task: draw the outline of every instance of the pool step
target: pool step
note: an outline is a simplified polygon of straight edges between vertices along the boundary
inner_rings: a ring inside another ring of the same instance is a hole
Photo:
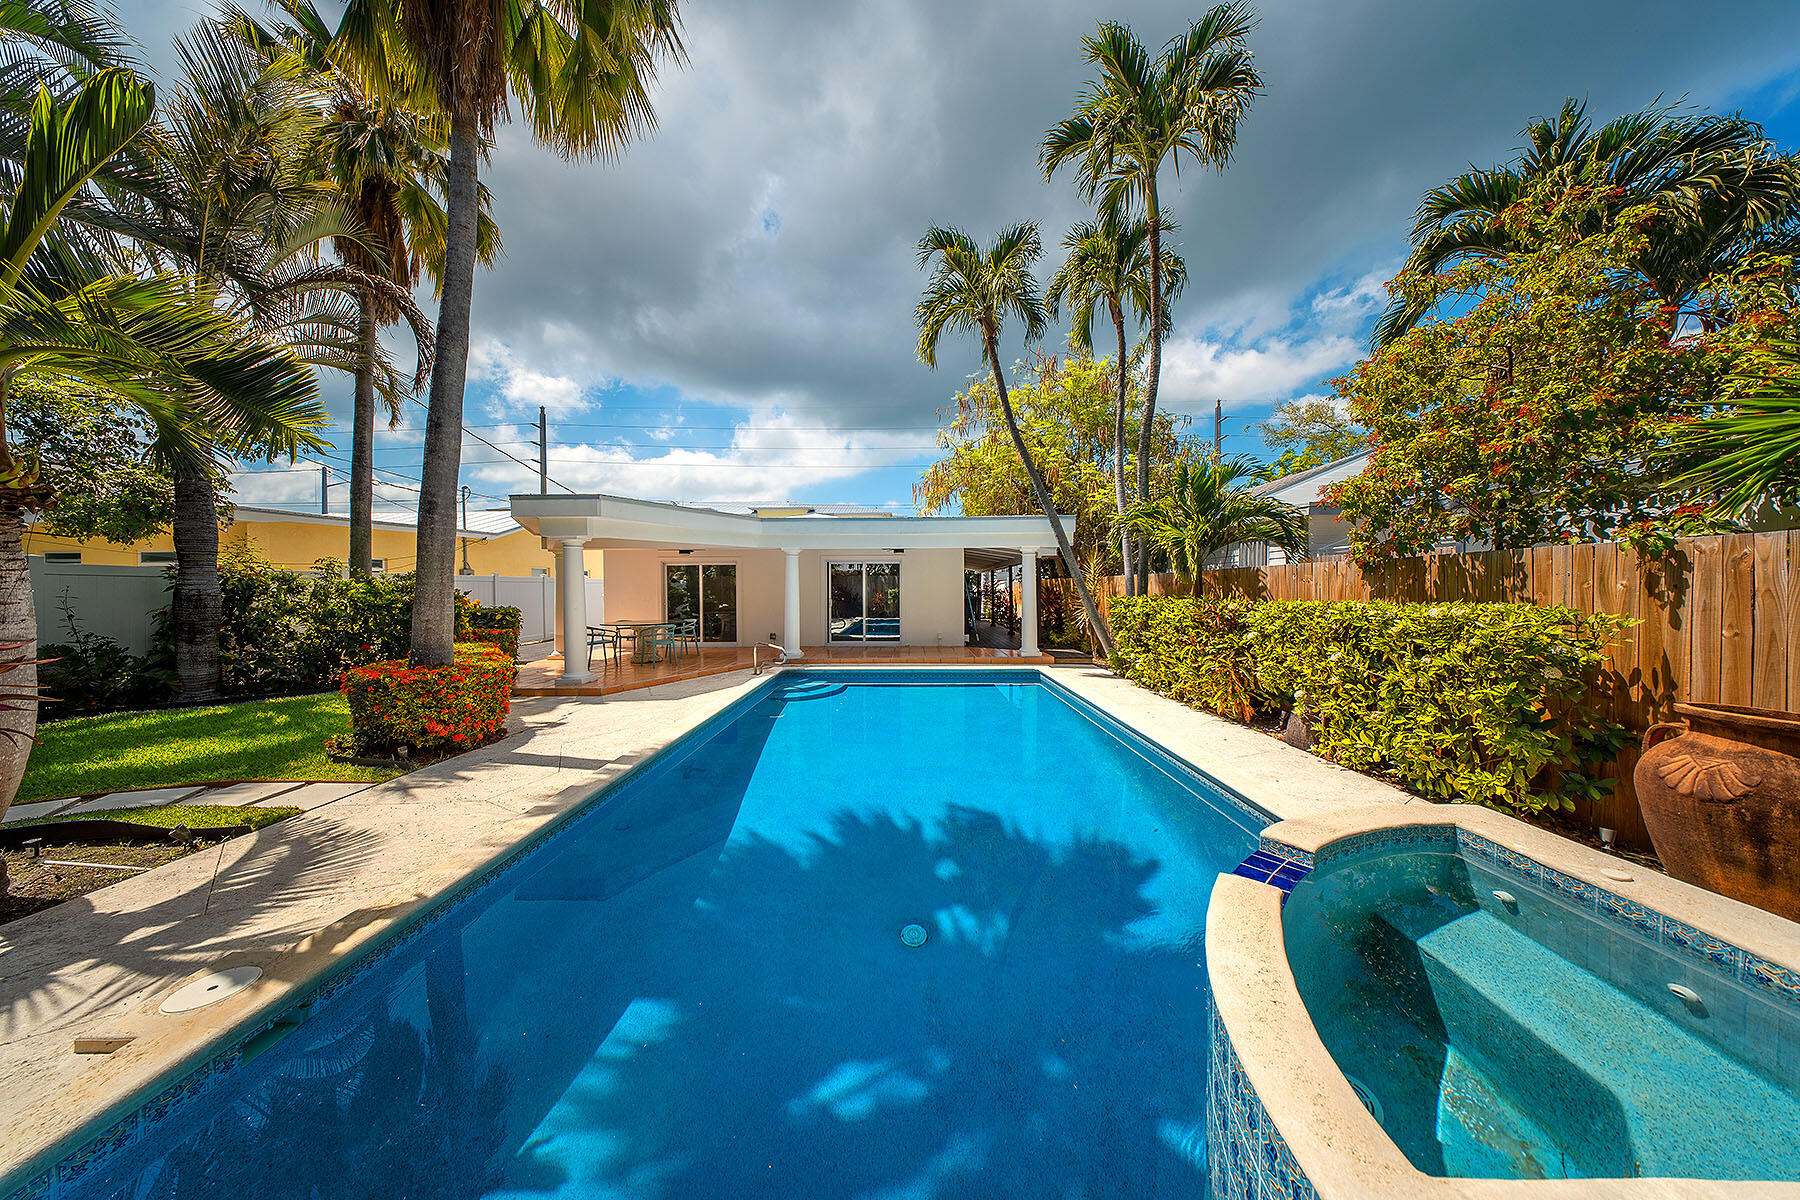
[[[1451,1043],[1529,1108],[1588,1173],[1705,1177],[1723,1161],[1738,1164],[1735,1179],[1790,1178],[1794,1135],[1800,1128],[1800,1101],[1726,1054],[1481,909],[1432,928],[1420,913],[1397,910],[1383,916],[1415,945]]]

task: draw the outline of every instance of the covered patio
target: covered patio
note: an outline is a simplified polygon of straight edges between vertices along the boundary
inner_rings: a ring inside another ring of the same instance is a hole
[[[1037,559],[1054,551],[1050,521],[1038,516],[989,517],[841,515],[794,505],[739,512],[605,495],[532,495],[512,496],[513,517],[559,555],[557,657],[523,668],[518,686],[524,694],[596,694],[748,667],[758,645],[763,656],[827,664],[854,662],[1045,662],[1037,641]],[[588,656],[589,627],[657,624],[681,624],[691,635],[679,652]],[[1000,570],[1017,573],[1016,645],[998,645],[992,629],[981,630],[968,581],[974,571],[992,580]],[[582,567],[587,550],[602,551],[605,599],[602,612],[590,612]]]

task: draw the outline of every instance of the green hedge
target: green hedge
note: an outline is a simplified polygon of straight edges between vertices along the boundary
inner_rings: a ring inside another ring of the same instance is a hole
[[[387,754],[401,747],[423,753],[476,746],[503,729],[516,672],[513,661],[492,644],[457,643],[451,667],[410,667],[404,659],[355,667],[344,672],[342,690],[349,706],[352,730],[349,750],[358,754]]]
[[[1624,617],[1518,604],[1417,604],[1144,597],[1113,599],[1110,612],[1118,650],[1113,666],[1123,676],[1184,702],[1241,719],[1302,706],[1314,719],[1315,750],[1349,768],[1387,773],[1425,796],[1522,810],[1571,809],[1575,800],[1600,796],[1611,782],[1594,780],[1585,769],[1611,759],[1623,741],[1623,728],[1603,718],[1588,690],[1609,644],[1630,621]]]
[[[493,644],[511,659],[517,658],[522,620],[521,610],[516,607],[504,606],[483,609],[458,592],[456,613],[458,641]]]

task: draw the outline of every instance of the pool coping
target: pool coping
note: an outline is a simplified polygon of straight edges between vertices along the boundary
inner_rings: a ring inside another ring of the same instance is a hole
[[[1336,1200],[1405,1196],[1431,1200],[1557,1200],[1570,1196],[1608,1200],[1800,1200],[1800,1182],[1710,1180],[1686,1178],[1555,1180],[1468,1179],[1431,1176],[1416,1169],[1370,1115],[1323,1044],[1299,994],[1287,956],[1282,918],[1283,889],[1236,876],[1221,876],[1214,887],[1207,922],[1206,955],[1214,1002],[1214,1064],[1228,1097],[1243,1128],[1254,1127],[1268,1157],[1251,1168],[1282,1179],[1276,1191]],[[1581,883],[1725,942],[1787,971],[1800,972],[1800,925],[1645,869],[1491,810],[1449,805],[1361,808],[1285,821],[1264,831],[1264,847],[1310,864],[1391,838],[1447,827],[1503,866],[1536,865],[1554,888]]]

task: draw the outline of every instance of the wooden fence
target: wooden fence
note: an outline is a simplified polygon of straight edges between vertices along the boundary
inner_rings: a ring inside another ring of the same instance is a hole
[[[1593,824],[1615,828],[1622,843],[1649,846],[1630,778],[1638,756],[1637,737],[1654,722],[1669,719],[1676,701],[1708,702],[1796,711],[1800,703],[1800,531],[1685,538],[1666,561],[1642,561],[1634,550],[1619,544],[1564,545],[1460,555],[1435,555],[1364,569],[1346,558],[1204,572],[1204,594],[1269,599],[1521,602],[1627,615],[1640,621],[1612,644],[1598,687],[1605,712],[1631,729],[1634,738],[1607,775],[1619,780],[1610,798],[1582,815]],[[1160,578],[1154,591],[1172,590],[1172,581]]]

